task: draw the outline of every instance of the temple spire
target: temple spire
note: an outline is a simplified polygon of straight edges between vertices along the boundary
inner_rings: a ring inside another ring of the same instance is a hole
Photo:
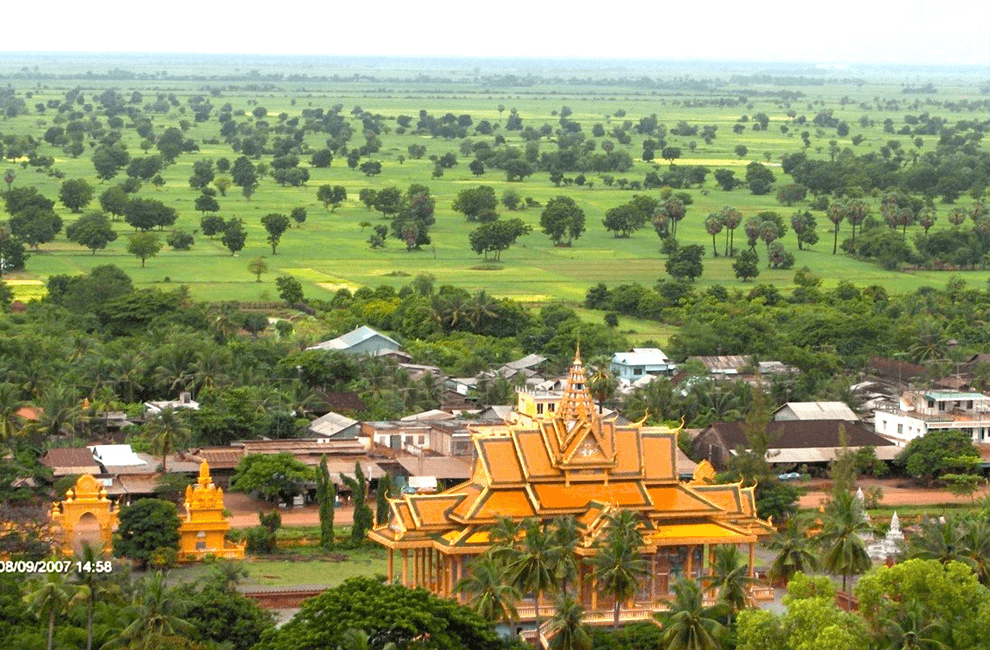
[[[585,370],[580,358],[580,349],[578,344],[574,360],[570,369],[567,382],[557,412],[557,416],[565,420],[591,420],[597,418],[597,411],[588,388]]]

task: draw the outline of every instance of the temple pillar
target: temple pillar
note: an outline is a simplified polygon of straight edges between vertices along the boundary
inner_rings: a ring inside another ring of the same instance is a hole
[[[653,553],[650,558],[650,598],[651,602],[655,602],[657,598],[657,554]]]
[[[393,584],[394,562],[394,551],[392,548],[388,548],[387,553],[387,562],[388,584]]]
[[[591,604],[591,610],[597,610],[598,606],[598,591],[597,576],[592,575]]]
[[[755,542],[750,542],[748,546],[748,574],[750,578],[753,578],[755,574]]]
[[[401,549],[401,556],[402,574],[401,578],[402,586],[408,587],[408,553],[407,549]]]
[[[690,544],[687,548],[687,556],[685,565],[684,569],[686,578],[690,579],[694,579],[693,570],[693,557],[695,546]]]

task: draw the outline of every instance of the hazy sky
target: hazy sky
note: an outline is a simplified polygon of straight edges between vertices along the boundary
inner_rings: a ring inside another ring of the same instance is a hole
[[[820,63],[856,62],[990,65],[990,0],[834,0],[830,2],[759,0],[755,2],[634,0],[623,2],[566,2],[545,0],[469,2],[446,0],[401,3],[337,0],[228,3],[217,0],[170,0],[164,3],[142,3],[131,0],[104,0],[98,3],[58,0],[51,4],[9,3],[4,10],[6,28],[0,51],[128,51],[307,54],[632,57],[636,58],[789,61]]]

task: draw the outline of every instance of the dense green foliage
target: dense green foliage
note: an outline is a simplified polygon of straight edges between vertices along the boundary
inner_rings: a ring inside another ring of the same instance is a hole
[[[137,561],[143,568],[156,561],[159,557],[165,559],[165,566],[172,564],[167,561],[169,549],[173,563],[179,544],[179,529],[180,522],[175,505],[170,502],[157,499],[141,499],[129,506],[122,508],[119,515],[119,523],[114,543],[114,554]],[[161,554],[162,549],[167,552]]]
[[[256,650],[321,650],[339,645],[347,630],[364,630],[372,641],[371,647],[380,648],[390,641],[403,648],[412,640],[417,638],[423,647],[450,650],[492,650],[502,647],[502,643],[489,624],[468,608],[457,604],[453,600],[439,598],[422,589],[408,589],[401,586],[387,585],[373,578],[354,578],[337,587],[304,602],[299,614],[278,630],[267,632]]]

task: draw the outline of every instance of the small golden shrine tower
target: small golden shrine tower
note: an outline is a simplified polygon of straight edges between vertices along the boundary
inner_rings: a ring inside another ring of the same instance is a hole
[[[112,549],[112,534],[117,522],[117,512],[113,508],[113,503],[108,499],[106,490],[100,482],[88,473],[79,477],[74,486],[67,491],[64,500],[53,504],[50,516],[52,523],[61,528],[61,549],[64,554],[72,555],[75,549],[76,539],[76,528],[80,523],[87,524],[96,523],[99,528],[100,539],[103,544],[103,551],[109,554]]]
[[[186,515],[179,528],[180,542],[179,561],[194,561],[201,560],[207,555],[232,559],[244,559],[245,543],[238,544],[224,539],[230,525],[223,515],[223,492],[212,483],[207,462],[202,461],[197,486],[187,486],[185,501]]]

